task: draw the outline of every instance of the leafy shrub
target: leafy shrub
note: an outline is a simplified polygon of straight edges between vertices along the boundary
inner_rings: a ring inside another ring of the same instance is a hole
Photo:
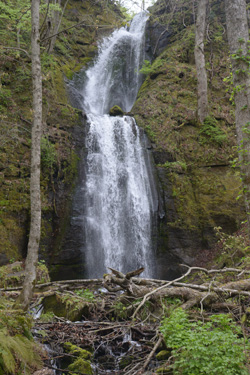
[[[245,365],[246,356],[244,351],[246,344],[243,338],[239,338],[240,330],[232,320],[226,315],[214,315],[210,317],[210,321],[206,323],[198,322],[190,322],[186,313],[181,308],[177,308],[170,316],[163,319],[160,329],[164,337],[167,346],[172,348],[172,353],[175,360],[173,366],[174,374],[189,375],[248,375]]]
[[[144,60],[144,62],[142,68],[140,69],[140,73],[145,74],[143,75],[147,75],[151,73],[152,71],[152,66],[149,60]]]
[[[223,232],[221,227],[215,227],[214,229],[217,236],[219,240],[218,243],[220,247],[220,252],[217,258],[217,262],[225,264],[227,266],[235,266],[240,260],[241,262],[245,259],[243,258],[248,256],[250,252],[250,247],[248,241],[248,237],[244,231],[244,226],[242,233],[235,233],[231,235]]]

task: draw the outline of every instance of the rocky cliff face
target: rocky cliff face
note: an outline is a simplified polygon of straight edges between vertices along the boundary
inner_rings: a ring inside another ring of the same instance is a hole
[[[219,226],[226,232],[234,232],[245,215],[243,201],[237,198],[241,188],[238,168],[233,168],[233,160],[237,157],[236,150],[233,107],[230,101],[229,84],[223,80],[229,76],[229,61],[226,39],[223,0],[212,0],[207,31],[206,56],[209,86],[210,115],[202,125],[197,121],[196,76],[194,61],[194,29],[195,9],[192,2],[185,0],[176,1],[166,0],[157,2],[152,9],[147,31],[147,54],[152,64],[148,68],[133,111],[139,126],[145,130],[151,142],[151,148],[157,171],[160,202],[158,225],[158,234],[154,240],[157,244],[157,265],[159,278],[171,278],[180,272],[179,263],[194,264],[198,256],[208,254],[215,240],[214,227]],[[77,164],[83,147],[84,130],[84,119],[74,99],[70,106],[65,86],[65,78],[71,80],[74,73],[89,63],[95,54],[97,46],[96,41],[102,35],[121,25],[121,15],[112,3],[72,0],[67,5],[62,27],[66,29],[83,20],[93,27],[81,26],[66,31],[58,36],[53,55],[44,55],[44,133],[42,147],[42,175],[43,223],[41,249],[41,257],[47,259],[53,267],[53,273],[56,278],[58,266],[67,266],[68,271],[66,277],[75,277],[81,270],[81,257],[78,249],[82,236],[76,225],[73,229],[70,221],[75,209],[72,205],[72,196],[77,180],[82,178],[83,168]],[[3,74],[1,78],[1,90],[0,189],[0,264],[25,256],[29,226],[29,172],[31,113],[31,86],[30,63],[27,57],[10,51],[0,53],[0,61]],[[7,32],[8,28],[1,27],[1,33]],[[111,27],[97,27],[97,23]],[[15,43],[15,34],[9,44]]]
[[[158,258],[158,277],[170,277],[179,272],[178,263],[192,264],[212,247],[216,239],[214,228],[220,226],[223,231],[230,233],[236,230],[240,222],[245,218],[243,199],[239,198],[241,186],[238,169],[233,167],[233,160],[237,157],[234,124],[234,109],[230,101],[230,89],[225,81],[229,74],[229,61],[225,29],[223,1],[210,1],[207,31],[206,52],[209,92],[209,116],[202,125],[197,121],[196,79],[196,71],[194,63],[194,47],[195,31],[194,27],[195,9],[192,2],[183,0],[177,3],[169,1],[158,1],[152,8],[147,31],[147,51],[153,63],[144,67],[146,78],[139,92],[138,99],[132,111],[139,125],[144,128],[152,144],[152,151],[157,170],[165,215],[159,219]]]
[[[84,66],[91,62],[97,49],[97,41],[103,35],[111,32],[114,27],[120,27],[123,21],[123,17],[116,6],[112,2],[71,0],[67,4],[60,28],[62,32],[58,35],[53,53],[48,55],[46,44],[43,44],[42,55],[43,83],[43,132],[41,161],[42,173],[41,179],[42,199],[42,236],[40,252],[41,258],[53,261],[60,247],[71,208],[71,198],[78,172],[78,156],[82,147],[81,140],[84,127],[82,115],[75,107],[75,103],[69,103],[65,81],[72,79],[74,73],[82,68],[84,73]],[[1,127],[0,138],[0,265],[4,264],[11,260],[22,259],[25,255],[27,245],[29,229],[29,194],[30,134],[32,117],[31,64],[29,57],[24,53],[16,50],[16,22],[3,11],[3,17],[6,17],[6,22],[0,24],[0,31],[2,39],[8,49],[1,49],[0,54],[1,75],[0,112]],[[29,30],[22,30],[20,34],[21,47],[29,52],[30,44]],[[71,262],[77,262],[73,254]],[[16,6],[14,0],[9,6]],[[62,1],[62,8],[67,3]]]

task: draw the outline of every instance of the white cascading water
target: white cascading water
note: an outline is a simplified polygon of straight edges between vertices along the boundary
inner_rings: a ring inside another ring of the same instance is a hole
[[[87,78],[83,91],[84,102],[82,106],[87,115],[89,129],[86,138],[87,157],[86,180],[84,189],[85,201],[84,224],[85,228],[85,243],[84,254],[87,277],[100,277],[110,267],[123,272],[134,270],[142,266],[145,267],[144,276],[153,276],[154,260],[152,241],[152,218],[157,209],[157,196],[153,181],[153,177],[146,145],[146,137],[138,128],[133,118],[129,116],[117,117],[112,117],[107,114],[112,106],[119,105],[126,113],[132,108],[141,82],[140,68],[144,58],[144,33],[148,14],[144,12],[135,16],[129,29],[121,28],[103,41],[99,48],[99,52],[95,65],[86,71]]]

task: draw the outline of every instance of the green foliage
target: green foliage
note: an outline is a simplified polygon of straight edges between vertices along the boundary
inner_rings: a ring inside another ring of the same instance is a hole
[[[160,329],[163,334],[166,345],[172,349],[172,354],[174,358],[173,370],[175,375],[247,375],[248,372],[245,366],[246,357],[245,348],[249,349],[249,345],[246,344],[243,338],[239,338],[240,330],[232,320],[226,315],[214,315],[210,317],[210,321],[206,323],[199,322],[190,322],[186,312],[180,308],[172,312],[170,316],[163,319]]]
[[[27,375],[33,373],[41,364],[39,353],[39,348],[34,342],[30,331],[32,323],[31,317],[25,316],[18,310],[13,310],[11,301],[1,298],[0,303],[0,375],[15,374],[21,374]]]
[[[121,319],[127,319],[128,315],[127,309],[125,305],[120,301],[116,301],[113,306],[114,311],[116,316]]]
[[[8,107],[10,98],[11,98],[12,92],[11,94],[11,90],[6,88],[0,84],[0,97],[1,107],[4,106],[4,107]]]
[[[55,145],[50,142],[47,138],[43,137],[41,141],[41,163],[43,168],[47,169],[52,172],[53,171],[53,167],[56,163],[56,152]]]
[[[88,302],[94,302],[95,298],[95,296],[92,291],[91,291],[88,289],[77,289],[79,290],[75,290],[74,293]]]
[[[43,322],[44,323],[51,323],[55,321],[55,317],[54,313],[49,311],[50,312],[42,313],[39,319],[39,321]]]
[[[156,137],[156,135],[154,131],[152,130],[150,125],[146,125],[145,130],[148,137],[151,141],[155,141]]]
[[[167,162],[162,165],[163,167],[168,168],[175,171],[179,172],[186,171],[187,169],[187,165],[186,163],[182,161],[170,162],[167,161]]]
[[[0,1],[0,15],[1,13],[0,19],[4,20],[7,24],[9,29],[15,30],[19,29],[24,30],[31,29],[31,12],[30,1],[28,0],[17,0],[9,2]]]
[[[211,117],[207,116],[209,117],[206,117],[202,125],[200,132],[201,137],[200,140],[201,143],[204,143],[208,141],[211,142],[216,143],[221,146],[227,139],[227,137],[225,133],[218,127],[218,124],[215,118]]]
[[[40,260],[37,265],[36,269],[37,273],[37,283],[41,284],[44,283],[50,282],[50,279],[49,272],[44,260]]]
[[[152,66],[149,60],[144,60],[144,62],[142,68],[140,69],[140,73],[145,74],[143,75],[147,75],[151,73],[152,71]]]
[[[17,369],[25,371],[24,374],[30,374],[30,368],[36,365],[39,359],[38,355],[34,352],[34,344],[30,340],[23,336],[10,336],[7,331],[7,329],[0,329],[0,374],[15,374]]]
[[[248,237],[241,234],[227,234],[223,232],[221,227],[214,227],[217,236],[219,240],[219,245],[221,246],[221,250],[217,262],[222,263],[228,266],[232,266],[236,264],[241,260],[242,261],[244,257],[250,253],[250,247],[248,244]]]

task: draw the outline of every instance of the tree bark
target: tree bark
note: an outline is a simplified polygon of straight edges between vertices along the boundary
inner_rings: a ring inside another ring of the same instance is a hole
[[[58,10],[54,10],[51,22],[52,22],[51,34],[52,36],[50,40],[49,41],[48,53],[51,54],[53,51],[55,45],[57,32],[58,33],[62,17],[60,19],[60,13]],[[54,3],[56,4],[60,6],[61,6],[61,0],[58,0]],[[67,2],[66,3],[67,5]]]
[[[197,85],[198,107],[198,117],[200,122],[204,121],[208,114],[208,109],[207,86],[207,75],[205,65],[204,45],[204,41],[206,25],[206,19],[207,7],[209,0],[200,0],[198,6],[196,25],[195,42],[195,61],[197,73]]]
[[[40,55],[39,15],[39,10],[40,0],[32,0],[31,11],[32,22],[31,41],[32,74],[33,96],[33,119],[31,141],[32,141],[31,152],[31,168],[30,189],[31,217],[30,230],[27,255],[25,269],[25,278],[23,288],[18,301],[24,306],[22,307],[27,308],[32,297],[34,287],[36,278],[36,267],[38,259],[38,252],[40,239],[41,221],[41,209],[40,186],[40,147],[42,128],[42,81]]]
[[[231,57],[233,79],[234,91],[236,128],[239,151],[239,156],[243,189],[248,220],[248,230],[250,235],[250,151],[250,87],[249,64],[249,56],[248,52],[249,46],[249,34],[246,7],[246,0],[225,0],[225,5],[227,29],[228,41],[230,49]]]

